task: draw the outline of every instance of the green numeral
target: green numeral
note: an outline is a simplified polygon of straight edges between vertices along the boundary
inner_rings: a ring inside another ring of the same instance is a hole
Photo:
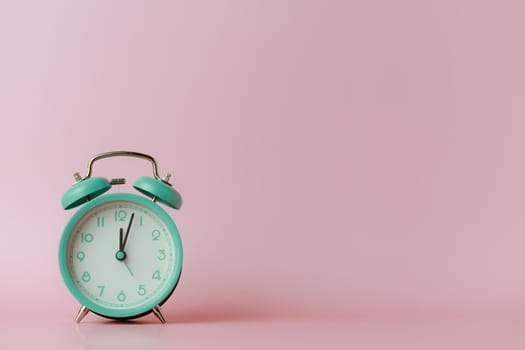
[[[83,273],[82,276],[82,280],[85,282],[89,282],[91,279],[91,275],[90,277],[89,271],[88,273],[87,271]]]
[[[152,279],[160,280],[161,278],[160,274],[160,270],[156,270],[152,275]]]
[[[138,288],[137,294],[141,296],[144,296],[146,293],[145,285],[144,284],[140,284]]]
[[[120,291],[117,296],[117,299],[122,302],[126,300],[126,296],[124,292],[122,291]]]
[[[124,210],[116,210],[114,216],[115,214],[115,221],[125,221],[127,216],[127,212]]]
[[[86,242],[88,243],[92,242],[94,238],[93,234],[89,233],[82,233],[81,236],[81,241],[82,243]]]
[[[142,226],[143,224],[143,219],[141,215],[139,218],[139,225]]]
[[[104,218],[103,216],[99,216],[98,218],[97,216],[97,227],[104,227]]]
[[[160,249],[159,251],[159,255],[157,256],[158,260],[162,260],[161,261],[166,259],[165,249],[164,251],[164,249]]]
[[[104,292],[105,286],[101,285],[96,287],[100,289],[99,294],[100,298],[102,296]]]
[[[85,254],[83,251],[78,251],[76,254],[76,256],[80,263],[81,262],[84,260],[84,259],[86,255]]]
[[[152,236],[152,240],[154,240],[158,241],[161,233],[160,232],[159,230],[153,230],[151,234]]]

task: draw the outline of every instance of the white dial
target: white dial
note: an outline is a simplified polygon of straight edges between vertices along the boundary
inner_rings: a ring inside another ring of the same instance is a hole
[[[174,275],[180,272],[175,269],[177,254],[175,243],[167,225],[159,215],[146,206],[133,201],[115,200],[97,205],[85,213],[72,228],[67,245],[67,268],[72,282],[78,291],[93,304],[98,305],[103,309],[117,310],[136,309],[148,304],[162,294],[167,296],[173,288]]]

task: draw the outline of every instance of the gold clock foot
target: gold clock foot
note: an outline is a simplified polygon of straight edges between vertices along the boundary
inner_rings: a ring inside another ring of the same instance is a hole
[[[81,321],[89,312],[90,311],[86,306],[82,305],[82,306],[78,312],[75,318],[75,321],[78,323],[82,322]]]
[[[160,321],[162,324],[166,323],[166,320],[163,314],[159,305],[156,305],[152,310],[152,311],[155,315]]]

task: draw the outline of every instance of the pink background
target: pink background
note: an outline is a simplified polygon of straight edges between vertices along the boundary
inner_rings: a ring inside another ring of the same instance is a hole
[[[118,149],[138,150],[155,156],[162,172],[173,172],[173,183],[185,198],[181,212],[170,212],[181,230],[185,251],[184,269],[180,285],[164,310],[174,323],[238,322],[264,320],[332,320],[340,325],[360,317],[385,320],[430,317],[518,317],[525,312],[525,215],[525,168],[523,164],[525,116],[525,4],[521,1],[231,1],[85,1],[3,1],[0,5],[0,145],[3,151],[0,264],[0,312],[14,319],[52,315],[67,328],[78,306],[62,284],[57,265],[57,243],[70,214],[60,208],[60,198],[73,181],[72,172],[85,173],[87,161],[93,154]],[[149,165],[135,159],[97,162],[95,175],[133,179],[150,171]]]

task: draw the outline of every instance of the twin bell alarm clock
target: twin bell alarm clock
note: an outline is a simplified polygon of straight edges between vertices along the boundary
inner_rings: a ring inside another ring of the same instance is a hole
[[[81,321],[89,311],[104,317],[120,320],[136,318],[152,312],[163,323],[167,322],[160,307],[168,300],[179,280],[182,267],[182,245],[177,227],[162,206],[179,210],[182,203],[182,197],[169,183],[170,173],[163,178],[158,175],[157,164],[153,157],[146,154],[126,151],[117,151],[99,154],[89,160],[87,174],[82,178],[77,172],[74,176],[76,182],[62,197],[62,205],[65,210],[78,208],[66,225],[59,244],[59,265],[62,277],[68,289],[81,306],[75,318],[77,322]],[[141,158],[150,162],[153,168],[153,177],[140,177],[133,184],[136,193],[105,193],[113,186],[124,184],[126,180],[123,178],[108,180],[104,177],[92,177],[93,163],[101,159],[121,156]]]

